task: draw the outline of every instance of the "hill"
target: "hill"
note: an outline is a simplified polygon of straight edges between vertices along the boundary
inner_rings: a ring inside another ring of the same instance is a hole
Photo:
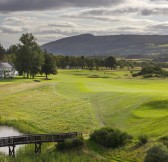
[[[76,55],[74,56],[81,55],[87,56],[102,55],[115,55],[124,56],[133,55],[148,56],[152,55],[165,54],[168,50],[168,35],[118,35],[100,36],[96,36],[89,34],[84,34],[82,35],[74,36],[58,40],[45,44],[41,46],[42,49],[46,49],[47,51],[56,54],[69,55]]]

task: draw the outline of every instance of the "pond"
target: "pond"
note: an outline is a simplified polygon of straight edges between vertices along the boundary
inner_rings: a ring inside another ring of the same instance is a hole
[[[20,132],[12,127],[4,126],[0,126],[0,138],[3,137],[13,136],[17,136],[22,135]],[[6,154],[10,153],[9,152],[9,148],[7,147],[0,147],[0,152],[2,152]],[[17,146],[16,146],[15,150],[16,148],[16,152],[20,147],[24,147],[20,145],[19,145]]]

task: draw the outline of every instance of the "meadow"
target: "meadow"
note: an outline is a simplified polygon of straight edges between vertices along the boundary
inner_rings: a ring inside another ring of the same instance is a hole
[[[82,152],[78,151],[74,153],[70,152],[62,153],[57,152],[52,144],[45,145],[45,151],[38,157],[32,154],[33,150],[33,146],[28,146],[24,149],[19,151],[16,160],[18,162],[25,161],[37,161],[54,162],[55,158],[58,161],[69,161],[69,157],[71,157],[71,161],[112,161],[116,162],[123,161],[141,162],[144,157],[146,149],[154,143],[160,137],[168,135],[167,127],[168,123],[168,79],[152,79],[132,78],[130,72],[125,70],[107,71],[67,70],[58,70],[59,74],[55,76],[49,76],[50,80],[46,80],[42,77],[36,77],[36,79],[23,79],[19,77],[12,79],[0,80],[0,124],[12,126],[24,133],[46,133],[69,132],[77,131],[82,132],[86,140],[88,138],[90,133],[99,128],[104,126],[121,129],[134,137],[134,141],[123,148],[115,150],[109,149],[107,150],[101,147],[86,141],[86,145]],[[146,134],[150,138],[150,142],[145,146],[138,148],[134,148],[137,137],[142,134]],[[1,158],[11,162],[11,159],[3,156]]]

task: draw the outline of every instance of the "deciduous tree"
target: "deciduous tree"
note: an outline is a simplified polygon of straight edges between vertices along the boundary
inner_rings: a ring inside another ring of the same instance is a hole
[[[48,79],[48,75],[53,74],[55,74],[53,75],[57,74],[56,62],[54,56],[51,54],[47,54],[49,53],[45,52],[44,57],[44,63],[42,67],[42,72],[46,75],[46,79]]]
[[[113,57],[111,56],[105,59],[105,67],[107,68],[111,68],[112,69],[116,67],[116,59]]]
[[[21,43],[21,44],[18,45],[18,49],[16,54],[16,58],[15,65],[20,74],[26,74],[28,79],[30,75],[33,79],[35,76],[35,75],[39,72],[44,61],[44,58],[42,50],[40,48],[36,42],[36,38],[30,33],[25,33],[27,34],[23,34],[20,39]]]

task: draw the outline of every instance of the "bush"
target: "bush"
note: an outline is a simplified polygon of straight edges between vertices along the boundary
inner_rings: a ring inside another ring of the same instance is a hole
[[[163,140],[168,140],[168,136],[164,136],[160,138],[161,142]]]
[[[151,74],[144,74],[143,77],[146,78],[152,78],[154,76]]]
[[[131,75],[134,77],[139,76],[143,76],[145,78],[151,78],[155,77],[159,78],[164,77],[164,78],[168,77],[168,72],[164,70],[159,66],[155,65],[154,66],[150,65],[151,66],[143,67],[141,70],[141,71],[136,74]]]
[[[99,70],[99,66],[96,66],[96,70]]]
[[[132,137],[125,133],[124,133],[117,129],[106,128],[102,128],[102,129],[94,131],[90,136],[90,140],[94,141],[94,142],[99,144],[105,147],[117,148],[118,147],[124,145],[127,140],[132,138]]]
[[[137,77],[139,75],[136,73],[131,73],[132,75],[132,77]]]
[[[139,145],[143,145],[147,143],[148,141],[148,137],[145,135],[140,135],[138,138],[139,142],[138,143]]]
[[[162,141],[163,144],[168,147],[168,140],[164,140],[166,141]]]
[[[144,162],[168,162],[168,150],[166,146],[159,144],[160,145],[156,145],[150,148],[147,152],[147,154],[145,158]]]
[[[57,148],[59,150],[66,150],[77,149],[81,149],[82,148],[84,144],[84,140],[81,138],[78,138],[74,139],[66,140],[63,142],[58,143]]]
[[[162,137],[158,140],[160,141],[166,146],[168,147],[168,136],[163,136],[165,137]]]

